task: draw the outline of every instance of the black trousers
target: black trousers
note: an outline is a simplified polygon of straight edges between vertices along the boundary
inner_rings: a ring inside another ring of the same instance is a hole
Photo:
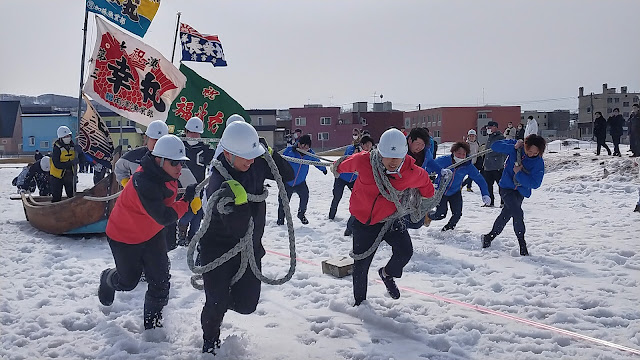
[[[471,189],[473,181],[470,176],[467,176],[464,180],[461,186],[463,187],[465,186],[469,189]],[[474,165],[480,172],[482,175],[483,171],[482,167],[482,163],[481,161],[477,161]]]
[[[615,155],[619,155],[620,154],[620,150],[619,147],[621,135],[613,135],[613,134],[611,135],[614,148],[613,154]]]
[[[307,209],[309,198],[309,190],[305,180],[303,182],[295,186],[290,186],[285,183],[285,187],[289,201],[293,193],[297,193],[300,199],[300,203],[298,209],[298,216],[304,215]],[[278,214],[278,219],[284,219],[285,216],[282,201],[279,197],[279,201]]]
[[[597,143],[597,147],[596,154],[599,155],[600,155],[601,149],[601,147],[604,147],[605,150],[607,150],[608,154],[611,155],[611,151],[609,147],[607,146],[605,141],[606,139],[606,137],[596,137]]]
[[[503,169],[498,170],[486,170],[483,172],[483,176],[488,185],[489,195],[491,199],[490,206],[494,206],[495,197],[494,196],[494,183],[498,184],[501,178]],[[501,198],[501,204],[504,202]]]
[[[238,255],[214,269],[203,274],[205,295],[206,299],[201,316],[201,323],[204,339],[213,341],[219,339],[220,333],[220,328],[224,315],[228,309],[241,314],[250,314],[255,311],[260,297],[261,287],[261,281],[257,279],[249,267],[239,281],[231,286],[231,280],[238,270],[240,265],[240,255]],[[221,253],[212,254],[208,251],[201,254],[202,263],[207,264],[216,259]],[[261,268],[261,260],[263,255],[255,254],[258,267]],[[258,252],[264,254],[263,249]]]
[[[404,266],[408,263],[413,254],[413,249],[411,239],[402,219],[395,221],[391,228],[387,232],[383,238],[392,248],[392,255],[385,267],[386,274],[395,278],[401,278]],[[384,224],[364,225],[355,218],[352,225],[353,237],[353,250],[355,254],[361,254],[368,250],[373,244]],[[364,259],[355,261],[353,268],[353,290],[356,303],[366,299],[368,280],[368,271],[375,253]]]
[[[463,202],[461,191],[459,191],[454,194],[450,196],[443,196],[434,213],[432,214],[428,214],[429,218],[433,220],[441,220],[445,218],[448,210],[448,206],[451,208],[452,215],[447,224],[451,227],[455,227],[462,216]]]
[[[56,202],[61,201],[62,197],[62,193],[63,187],[68,198],[74,197],[73,184],[73,176],[65,176],[61,179],[50,175],[50,188],[52,195],[52,202]]]
[[[524,235],[526,230],[524,222],[524,214],[522,208],[524,197],[519,191],[512,189],[500,188],[500,193],[501,197],[504,201],[504,206],[499,216],[495,221],[490,234],[494,237],[500,234],[510,219],[513,219],[513,225],[514,231],[518,240],[524,240]]]
[[[107,281],[116,291],[131,291],[136,287],[144,270],[147,283],[147,290],[145,296],[145,312],[159,312],[167,304],[170,286],[169,261],[167,254],[165,235],[168,230],[164,229],[149,240],[140,244],[126,244],[108,238],[108,240],[116,266],[116,270]]]
[[[333,198],[330,207],[329,217],[332,218],[335,216],[336,211],[344,192],[344,187],[346,186],[352,191],[355,182],[348,182],[340,178],[335,178],[333,186]]]

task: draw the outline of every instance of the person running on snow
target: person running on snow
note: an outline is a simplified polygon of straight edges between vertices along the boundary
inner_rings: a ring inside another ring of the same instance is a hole
[[[229,214],[220,214],[214,206],[208,229],[200,240],[200,257],[203,265],[209,264],[233,248],[248,231],[250,217],[254,220],[253,246],[257,265],[261,269],[261,259],[266,254],[261,241],[264,232],[266,211],[266,202],[247,202],[247,193],[257,195],[263,194],[265,179],[275,179],[264,156],[265,148],[259,144],[258,134],[251,124],[238,121],[228,125],[224,131],[220,143],[223,153],[217,158],[234,180],[227,180],[214,168],[207,187],[208,198],[219,189],[225,189],[221,196],[235,199],[233,211]],[[214,353],[220,346],[220,327],[225,313],[229,309],[241,314],[250,314],[255,311],[260,297],[261,282],[249,268],[236,283],[231,286],[231,280],[240,268],[241,255],[239,254],[217,267],[203,274],[205,297],[205,302],[201,316],[201,324],[203,331],[203,353]],[[284,181],[292,180],[294,176],[292,167],[277,153],[268,148]]]
[[[63,186],[68,199],[74,196],[74,182],[78,170],[79,158],[84,156],[80,146],[73,143],[71,130],[66,126],[60,126],[57,130],[58,140],[54,143],[52,152],[49,172],[50,174],[50,188],[52,195],[52,202],[56,202],[61,201]]]
[[[476,154],[482,151],[482,147],[479,143],[477,139],[477,134],[475,130],[471,129],[468,132],[467,140],[466,141],[470,148],[470,154]],[[482,174],[483,166],[484,156],[473,156],[471,161],[478,171]],[[472,184],[473,180],[469,177],[468,177],[463,181],[462,186],[466,186],[466,190],[469,192],[473,192],[472,188]]]
[[[158,139],[152,152],[142,158],[140,167],[125,186],[109,217],[106,229],[107,238],[115,263],[115,268],[107,268],[101,273],[98,294],[100,302],[105,306],[110,306],[114,302],[115,291],[131,291],[136,287],[144,270],[148,285],[145,297],[143,317],[145,330],[162,326],[162,311],[168,300],[170,284],[169,263],[166,240],[167,225],[174,223],[187,212],[195,194],[195,184],[188,186],[181,200],[176,200],[178,185],[177,181],[182,168],[182,161],[188,161],[182,141],[174,135],[166,135]]]
[[[307,173],[308,175],[309,165],[290,162],[295,174],[294,179],[285,183],[286,190],[289,202],[293,193],[297,193],[300,199],[300,203],[298,209],[297,216],[304,225],[308,224],[309,222],[305,215],[309,199],[309,190],[306,181]],[[316,153],[311,149],[312,141],[310,135],[307,134],[300,137],[297,143],[286,148],[283,153],[284,156],[313,161],[318,161],[318,159],[311,156],[300,153],[298,149],[314,154]],[[285,217],[282,201],[280,198],[279,201],[277,225],[284,225]],[[315,166],[326,175],[327,171],[326,167],[322,166]]]
[[[430,172],[438,172],[442,169],[435,164],[433,152],[434,148],[433,141],[429,134],[425,128],[415,128],[410,130],[409,134],[406,138],[408,146],[408,155],[412,157],[415,161],[415,164]]]
[[[477,168],[470,161],[466,161],[453,169],[451,180],[445,193],[435,211],[435,212],[428,214],[425,220],[425,226],[428,226],[432,220],[441,220],[445,218],[447,214],[447,202],[451,209],[452,215],[448,222],[442,229],[442,231],[453,230],[462,216],[463,201],[461,191],[463,178],[468,175],[470,179],[476,182],[480,188],[482,197],[484,204],[488,204],[492,201],[489,196],[487,184]],[[439,157],[435,160],[441,168],[446,168],[450,166],[464,161],[470,154],[470,149],[469,144],[462,142],[455,142],[451,148],[451,155],[447,155]]]
[[[183,166],[180,182],[183,188],[193,183],[198,184],[204,180],[207,167],[213,158],[214,152],[209,146],[201,141],[195,140],[184,141],[186,155],[189,159],[186,163],[186,168]],[[196,214],[189,210],[178,222],[178,234],[177,245],[183,246],[187,246],[190,241],[197,231],[203,217],[203,211],[201,208]],[[186,137],[191,138],[200,138],[204,130],[202,120],[197,117],[193,117],[185,124]]]
[[[343,195],[345,185],[349,190],[353,191],[353,186],[358,175],[354,173],[343,173],[337,178],[335,178],[333,188],[333,197],[329,212],[329,219],[333,220],[335,217],[339,203]],[[374,147],[373,139],[369,136],[365,136],[361,138],[355,132],[358,129],[354,129],[354,141],[356,136],[358,138],[358,142],[356,144],[350,145],[345,149],[344,155],[348,156],[361,151],[369,151]],[[351,235],[350,222],[347,223],[347,228],[344,235],[349,236]]]
[[[503,174],[499,182],[500,194],[504,202],[504,206],[500,214],[494,223],[491,232],[482,236],[482,248],[488,248],[495,237],[501,233],[509,220],[513,219],[514,231],[518,240],[520,249],[520,255],[525,256],[529,255],[525,239],[525,233],[524,214],[522,208],[523,199],[531,196],[532,189],[540,188],[544,175],[544,161],[542,157],[546,147],[546,142],[544,138],[533,133],[523,140],[502,140],[495,143],[491,147],[494,152],[498,152],[508,155]],[[518,149],[524,148],[520,155]]]
[[[407,140],[401,131],[394,129],[389,129],[382,134],[376,151],[356,153],[342,161],[335,170],[339,173],[350,172],[359,172],[350,201],[350,212],[355,218],[352,226],[353,232],[353,253],[362,254],[372,246],[384,225],[382,220],[392,215],[397,210],[395,204],[384,197],[376,185],[370,157],[373,152],[378,151],[391,184],[396,190],[401,191],[411,188],[417,188],[423,197],[433,197],[434,188],[426,171],[415,164],[415,160],[407,154]],[[412,256],[413,250],[410,236],[404,223],[404,218],[396,219],[383,238],[392,248],[392,256],[385,266],[379,269],[378,273],[392,298],[397,299],[401,296],[394,279],[402,276],[403,269]],[[353,290],[356,307],[366,299],[368,281],[368,271],[375,252],[367,258],[355,261],[353,267]]]

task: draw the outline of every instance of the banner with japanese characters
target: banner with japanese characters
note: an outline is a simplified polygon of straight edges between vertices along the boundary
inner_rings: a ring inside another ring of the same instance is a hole
[[[209,35],[201,34],[189,25],[182,23],[180,25],[180,34],[182,53],[182,61],[210,62],[215,66],[227,66],[227,65],[221,43],[217,35]]]
[[[149,46],[111,26],[103,20],[96,16],[97,30],[97,37],[92,58],[92,65],[84,89],[85,93],[98,102],[124,117],[146,126],[152,121],[157,120],[165,121],[169,112],[169,108],[179,92],[185,87],[186,77],[157,51]]]
[[[84,153],[90,155],[97,162],[106,167],[111,168],[112,154],[114,150],[114,146],[107,127],[94,107],[87,97],[83,94],[87,108],[80,121],[80,129],[77,140]]]
[[[89,12],[100,14],[110,21],[138,36],[143,37],[147,31],[160,5],[160,0],[87,0],[86,7]]]
[[[240,115],[248,122],[250,122],[250,117],[241,105],[218,86],[201,77],[194,71],[182,64],[179,69],[187,77],[187,85],[180,93],[172,105],[166,122],[169,127],[171,133],[177,134],[181,134],[187,121],[192,117],[198,117],[203,121],[205,130],[202,136],[219,138],[223,133],[227,118],[234,114]]]

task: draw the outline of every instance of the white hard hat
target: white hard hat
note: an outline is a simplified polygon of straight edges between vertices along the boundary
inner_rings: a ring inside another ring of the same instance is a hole
[[[168,159],[173,160],[188,160],[190,159],[186,156],[184,144],[177,136],[168,134],[161,137],[156,143],[152,152],[154,156]]]
[[[472,129],[468,131],[468,135],[477,135],[476,131]]]
[[[381,156],[387,158],[404,158],[407,153],[408,149],[407,140],[404,134],[399,130],[394,128],[385,131],[380,138],[378,145],[378,150]]]
[[[236,121],[243,121],[244,123],[245,119],[242,116],[237,114],[232,114],[226,121],[226,125],[228,125]]]
[[[154,120],[156,121],[153,121],[149,124],[145,133],[149,138],[155,139],[159,139],[163,136],[168,134],[168,127],[163,121],[159,120]]]
[[[42,170],[46,172],[49,172],[50,170],[50,157],[48,156],[44,156],[44,157],[40,159],[40,165]]]
[[[191,132],[198,133],[202,134],[204,131],[203,126],[203,122],[200,118],[196,117],[191,117],[187,122],[185,126],[186,130]]]
[[[264,154],[264,148],[259,142],[258,134],[253,126],[243,121],[236,121],[226,126],[219,144],[223,149],[236,156],[246,159],[253,159]]]
[[[72,134],[71,130],[66,126],[60,126],[57,130],[57,136],[58,138],[62,138],[64,137]]]

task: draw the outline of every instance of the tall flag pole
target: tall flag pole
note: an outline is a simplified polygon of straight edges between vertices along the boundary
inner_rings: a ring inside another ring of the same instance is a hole
[[[177,19],[176,28],[175,32],[173,45],[172,49],[172,53],[171,62],[173,65],[175,54],[175,49],[179,32],[180,22],[181,12],[177,12]]]
[[[80,73],[79,88],[78,105],[76,127],[76,136],[80,135],[79,134],[81,117],[81,110],[83,89],[84,73],[85,62],[86,48],[87,32],[88,16],[88,10],[85,5],[85,11],[83,31],[83,39],[81,59]],[[76,190],[77,178],[77,174],[74,170],[73,192],[75,195],[77,188]]]

